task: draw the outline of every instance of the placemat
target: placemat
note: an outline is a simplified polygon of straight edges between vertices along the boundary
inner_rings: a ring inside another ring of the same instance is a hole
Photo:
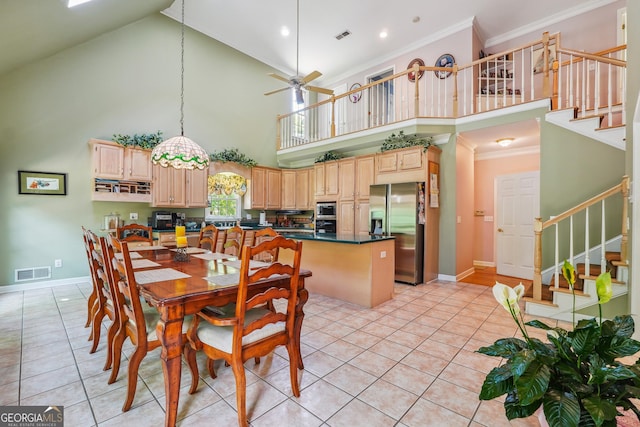
[[[143,258],[141,257],[143,256],[136,252],[130,252],[130,259],[138,259]],[[122,253],[116,253],[115,256],[118,259],[123,259],[123,257]]]
[[[249,265],[250,269],[256,269],[268,266],[271,264],[266,262],[255,260],[250,260],[250,264]],[[240,260],[234,260],[230,261],[226,261],[222,264],[239,269],[241,268],[241,265],[242,261]]]
[[[165,246],[158,245],[154,245],[156,246],[138,246],[135,248],[137,252],[138,251],[157,250],[167,249],[166,248]]]
[[[169,280],[173,280],[191,277],[190,275],[181,272],[171,268],[165,268],[159,269],[149,270],[134,272],[135,277],[138,284],[144,284],[163,281]]]
[[[132,260],[132,265],[133,269],[138,269],[142,268],[155,267],[160,266],[160,264],[150,260],[146,259],[135,259],[137,260]]]
[[[204,253],[209,251],[206,249],[194,247],[187,247],[187,253],[189,254],[191,254]],[[171,251],[177,251],[177,249],[173,248],[175,249],[171,249]]]
[[[228,274],[214,276],[210,276],[205,278],[207,281],[218,286],[222,287],[233,286],[237,286],[239,282],[239,273],[232,273]]]
[[[235,256],[230,254],[225,254],[213,252],[214,253],[207,253],[192,255],[196,258],[198,258],[206,260],[224,260],[232,258],[235,258]]]

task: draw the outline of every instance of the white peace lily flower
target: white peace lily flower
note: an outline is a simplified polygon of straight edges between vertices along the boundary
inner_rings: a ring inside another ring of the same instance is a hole
[[[520,298],[524,293],[524,286],[522,286],[522,290],[518,288],[522,285],[517,285],[518,291],[506,285],[496,282],[492,289],[495,299],[509,312],[517,315],[520,311],[519,307],[518,302]]]
[[[521,281],[520,284],[513,288],[513,289],[517,296],[517,301],[518,301],[523,297],[525,292],[525,288]]]

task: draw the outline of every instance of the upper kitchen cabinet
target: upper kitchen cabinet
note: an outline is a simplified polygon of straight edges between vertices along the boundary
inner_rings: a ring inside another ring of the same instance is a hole
[[[157,207],[207,207],[207,187],[208,169],[201,170],[197,169],[192,170],[178,169],[157,165],[153,165],[153,195],[152,206]]]
[[[328,162],[319,163],[314,166],[315,184],[315,197],[316,201],[337,201],[339,193],[339,167],[337,161],[326,161]]]
[[[388,183],[418,181],[423,181],[425,177],[424,172],[426,165],[425,147],[419,146],[392,150],[376,154],[375,160],[376,164],[376,184]]]
[[[94,139],[89,140],[92,149],[93,183],[92,201],[151,202],[151,190],[152,172],[150,156],[151,152],[147,150],[125,147],[109,141]]]
[[[309,210],[314,209],[313,204],[313,195],[314,187],[312,181],[313,170],[309,169],[293,169],[289,170],[282,170],[282,200],[281,209]]]
[[[257,166],[252,168],[251,173],[251,196],[250,205],[245,209],[280,209],[281,202],[282,182],[282,172],[278,169]]]

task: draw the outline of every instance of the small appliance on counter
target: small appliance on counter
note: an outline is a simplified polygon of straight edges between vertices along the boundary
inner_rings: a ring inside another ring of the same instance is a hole
[[[170,230],[174,228],[174,218],[172,213],[165,211],[153,211],[152,214],[151,225],[153,229],[160,230]]]

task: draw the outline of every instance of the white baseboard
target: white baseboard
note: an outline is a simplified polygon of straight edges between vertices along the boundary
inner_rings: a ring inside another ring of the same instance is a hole
[[[495,262],[489,261],[480,261],[474,260],[473,262],[473,266],[476,267],[496,267],[496,266]]]
[[[42,281],[15,285],[10,285],[0,286],[0,294],[4,293],[13,292],[19,292],[38,289],[68,285],[91,283],[91,276],[82,276],[84,277],[69,278],[63,279]]]
[[[437,280],[440,281],[448,281],[455,282],[457,281],[455,276],[440,274],[438,274],[438,276]]]
[[[456,281],[460,281],[465,278],[471,275],[475,272],[475,269],[473,267],[461,273],[456,275],[455,279]]]

